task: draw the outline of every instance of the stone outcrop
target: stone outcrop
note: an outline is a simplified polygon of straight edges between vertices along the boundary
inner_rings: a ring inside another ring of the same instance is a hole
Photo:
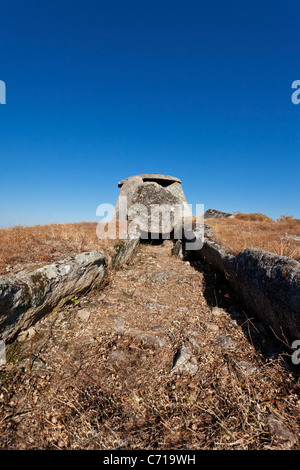
[[[176,225],[182,220],[182,216],[192,216],[191,211],[188,205],[186,198],[182,189],[181,182],[178,178],[166,175],[152,174],[144,174],[130,177],[119,182],[120,191],[114,214],[113,219],[130,223],[137,221],[136,225],[137,229],[143,234],[156,234],[158,235],[171,233]],[[151,237],[155,239],[155,235]]]
[[[190,256],[199,257],[223,273],[246,308],[262,321],[280,340],[292,342],[300,337],[300,263],[292,259],[254,248],[249,248],[236,255],[225,249],[221,244],[216,241],[210,228],[206,227],[205,241],[202,249],[195,252],[190,252]]]
[[[46,314],[56,310],[66,302],[95,288],[101,288],[105,283],[108,269],[106,254],[102,251],[82,252],[77,255],[37,269],[27,274],[22,274],[15,277],[0,277],[0,340],[7,342],[12,341],[22,331],[26,330]],[[116,248],[116,253],[112,263],[113,269],[118,269],[133,258],[140,243],[140,238],[131,240],[121,241]]]
[[[234,218],[234,214],[228,213],[213,209],[209,209],[205,211],[204,215],[204,219],[207,218]]]
[[[114,217],[118,220],[127,220],[127,208],[131,206],[134,195],[137,188],[143,184],[143,179],[139,176],[134,176],[127,179],[120,183],[121,187],[118,199],[116,204]],[[120,206],[120,202],[122,197],[127,197],[127,207],[123,212]]]
[[[138,223],[140,232],[145,233],[169,233],[173,231],[176,223],[176,205],[180,204],[179,198],[166,189],[162,188],[158,183],[152,182],[146,182],[137,188],[132,199],[132,204],[128,212],[128,221],[132,222],[138,214]],[[143,208],[137,211],[132,208],[137,207],[141,204]],[[157,206],[161,206],[161,211]],[[144,208],[147,210],[144,212]]]
[[[120,267],[132,259],[134,256],[140,243],[140,239],[138,236],[138,238],[130,240],[120,242],[118,247],[112,264],[115,269]]]
[[[143,182],[155,182],[159,184],[164,187],[165,187],[174,183],[175,182],[181,184],[181,180],[175,177],[167,175],[155,174],[139,174],[141,175],[136,175],[141,178]],[[122,187],[125,182],[132,178],[136,178],[136,176],[132,177],[130,177],[123,180],[118,183],[118,187]]]
[[[106,273],[105,258],[105,253],[98,251],[92,251],[78,254],[74,257],[51,264],[38,269],[30,273],[14,278],[0,277],[0,332],[2,339],[6,341],[14,338],[19,331],[28,328],[45,314],[58,307],[61,303],[71,299],[75,296],[84,293],[89,289],[102,283]]]

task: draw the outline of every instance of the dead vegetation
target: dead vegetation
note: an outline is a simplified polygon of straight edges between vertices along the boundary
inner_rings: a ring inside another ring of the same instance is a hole
[[[287,216],[283,216],[276,222],[261,214],[237,214],[235,218],[217,219],[206,219],[204,222],[212,228],[217,238],[222,244],[233,252],[238,253],[243,250],[250,247],[262,249],[282,256],[286,256],[294,259],[300,262],[300,225],[297,219],[290,218]]]
[[[0,449],[205,449],[299,449],[300,400],[297,377],[281,353],[274,350],[272,355],[266,353],[273,344],[261,333],[259,325],[240,308],[232,293],[216,273],[199,264],[195,268],[170,255],[170,246],[141,246],[133,264],[124,267],[117,272],[109,285],[102,291],[90,293],[44,318],[24,341],[8,345],[8,365],[0,374]],[[189,347],[197,366],[196,373],[172,373],[176,353],[183,344]]]
[[[110,253],[115,240],[101,240],[97,237],[96,230],[97,223],[81,222],[83,223],[63,224],[39,225],[31,227],[18,226],[0,230],[0,274],[7,275],[25,267],[40,267],[41,265],[50,263],[84,251],[95,250],[103,250]]]
[[[299,449],[300,416],[299,371],[292,367],[289,352],[277,348],[260,323],[248,316],[219,275],[200,263],[194,267],[170,255],[170,245],[159,246],[141,245],[134,262],[116,272],[104,290],[92,292],[63,306],[43,319],[28,332],[28,336],[7,346],[7,365],[0,370],[0,449],[241,449],[246,450]],[[42,256],[47,255],[52,259],[91,249],[109,249],[113,246],[110,240],[97,240],[95,224],[83,223],[39,227],[6,229],[0,232],[0,257],[2,270],[7,266],[35,262],[49,262]],[[252,245],[299,259],[299,251],[282,245],[282,237],[285,233],[299,235],[299,226],[290,220],[277,222],[237,219],[206,220],[223,243],[236,252]],[[183,345],[189,348],[196,365],[196,373],[185,372],[177,374],[172,371],[176,354]]]

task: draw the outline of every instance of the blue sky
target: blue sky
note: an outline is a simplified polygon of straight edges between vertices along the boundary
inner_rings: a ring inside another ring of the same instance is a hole
[[[180,177],[189,203],[226,211],[261,212],[275,218],[283,214],[291,214],[299,218],[300,105],[291,103],[292,82],[300,78],[299,1],[181,0],[54,0],[50,2],[33,0],[2,0],[0,7],[0,79],[6,83],[6,105],[0,105],[0,185],[1,205],[0,226],[25,225],[96,220],[97,205],[104,203],[115,203],[118,195],[117,181],[132,175],[143,173],[160,173]]]

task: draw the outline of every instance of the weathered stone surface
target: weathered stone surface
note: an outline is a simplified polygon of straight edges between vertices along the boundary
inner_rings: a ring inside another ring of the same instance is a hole
[[[252,248],[248,248],[231,260],[231,283],[250,311],[255,312],[261,320],[268,324],[276,333],[280,337],[284,335],[292,340],[300,338],[300,264],[295,260]]]
[[[236,349],[237,347],[237,343],[228,335],[223,335],[218,338],[218,341],[217,341],[223,352],[227,351],[231,351]]]
[[[65,301],[69,300],[75,296],[84,293],[90,288],[101,283],[106,274],[105,259],[105,253],[98,251],[92,251],[78,254],[74,257],[51,264],[38,269],[28,274],[22,275],[18,278],[0,278],[0,333],[3,340],[8,341],[14,338],[20,331],[28,328],[45,314],[48,313]]]
[[[197,373],[198,369],[197,361],[190,348],[186,347],[187,346],[182,346],[177,352],[174,358],[173,366],[171,372],[177,374],[190,373],[188,374],[194,375]]]
[[[182,245],[182,241],[177,239],[173,246],[171,250],[171,254],[174,256],[179,257],[177,258],[183,259]]]
[[[155,174],[139,174],[141,175],[136,175],[141,178],[143,182],[154,182],[158,183],[162,186],[166,186],[173,183],[174,182],[181,183],[180,179],[172,176],[167,175]],[[133,178],[131,177],[130,177],[123,180],[118,183],[118,187],[122,187],[122,186],[127,180]]]
[[[114,268],[117,268],[124,264],[132,259],[136,252],[140,243],[140,237],[132,239],[120,242],[119,247],[117,251],[112,264]]]
[[[126,179],[123,183],[121,187],[119,195],[115,209],[114,218],[118,220],[127,220],[127,212],[126,207],[123,212],[120,202],[122,197],[127,197],[127,207],[131,207],[133,197],[136,190],[143,182],[142,178],[139,176],[133,176]]]
[[[204,218],[234,218],[234,214],[228,213],[213,209],[207,209],[204,214]]]
[[[128,217],[129,223],[137,217],[139,220],[139,228],[141,232],[150,233],[169,233],[174,229],[174,225],[182,218],[178,217],[176,211],[181,202],[176,196],[162,187],[158,183],[152,182],[147,182],[138,187],[134,195],[131,208],[129,208]],[[136,211],[132,205],[142,204],[146,210]],[[161,211],[155,212],[154,206],[159,206],[161,206]]]
[[[211,230],[206,230],[206,240],[202,249],[196,252],[190,252],[191,255],[200,257],[223,273],[234,289],[241,301],[247,309],[261,320],[266,326],[271,328],[275,335],[285,342],[287,338],[290,342],[300,337],[300,263],[292,259],[257,249],[251,248],[244,250],[236,256],[227,250],[219,243],[214,238]]]
[[[295,444],[297,443],[297,439],[294,433],[277,417],[270,413],[267,417],[267,423],[269,430],[270,434],[282,445],[282,448],[287,450],[291,448]]]
[[[129,222],[129,233],[133,230],[138,230],[143,234],[149,233],[158,235],[171,233],[175,225],[179,225],[182,221],[182,217],[192,217],[192,212],[187,202],[179,179],[168,175],[152,174],[144,174],[130,177],[119,182],[120,192],[113,216],[113,220]],[[133,229],[132,221],[136,222]],[[160,214],[154,212],[160,210]],[[144,234],[141,238],[145,238]],[[155,238],[155,235],[150,237]]]
[[[173,183],[165,188],[166,190],[167,191],[168,191],[177,198],[178,202],[184,205],[187,204],[186,198],[182,188],[182,186],[180,183],[176,182]]]

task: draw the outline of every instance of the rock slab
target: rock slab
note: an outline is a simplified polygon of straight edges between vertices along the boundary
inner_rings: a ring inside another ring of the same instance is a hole
[[[300,264],[295,260],[254,248],[249,248],[236,255],[223,247],[215,238],[210,228],[205,228],[205,241],[202,249],[190,253],[191,256],[198,257],[210,264],[216,269],[223,273],[248,311],[257,317],[281,340],[285,342],[288,340],[290,344],[295,340],[300,338]]]
[[[40,268],[30,273],[14,278],[0,277],[0,337],[6,342],[14,339],[19,332],[28,328],[38,320],[45,314],[50,312],[57,308],[64,302],[70,300],[75,296],[84,293],[91,288],[101,284],[106,274],[105,257],[105,253],[101,251],[92,251],[78,254],[74,257],[69,258]]]

